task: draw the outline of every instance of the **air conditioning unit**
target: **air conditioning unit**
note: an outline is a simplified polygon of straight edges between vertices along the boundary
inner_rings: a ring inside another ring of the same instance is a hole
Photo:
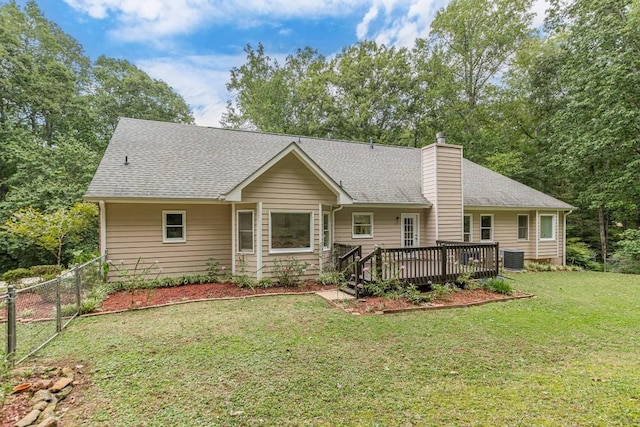
[[[503,267],[508,270],[524,270],[524,251],[517,249],[505,249],[502,251],[503,261]]]

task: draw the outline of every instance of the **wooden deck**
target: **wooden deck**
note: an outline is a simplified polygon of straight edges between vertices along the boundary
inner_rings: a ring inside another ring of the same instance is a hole
[[[381,280],[397,279],[421,287],[428,287],[434,283],[442,283],[453,282],[461,275],[467,273],[474,278],[488,278],[497,276],[499,272],[499,243],[484,244],[456,242],[438,242],[438,246],[405,248],[389,248],[379,247],[369,254],[363,257],[359,246],[338,245],[340,249],[336,252],[336,265],[339,270],[344,272],[346,278],[352,280],[356,285]]]

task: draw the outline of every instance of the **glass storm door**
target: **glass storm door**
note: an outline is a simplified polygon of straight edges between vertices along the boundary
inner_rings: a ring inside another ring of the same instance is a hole
[[[402,247],[415,247],[419,246],[419,214],[401,214],[402,232]]]

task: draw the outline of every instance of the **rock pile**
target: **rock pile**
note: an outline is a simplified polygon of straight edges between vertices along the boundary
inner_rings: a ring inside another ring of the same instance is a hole
[[[30,426],[41,427],[51,427],[58,426],[59,421],[55,414],[56,408],[59,402],[66,398],[71,392],[73,388],[74,376],[74,370],[66,368],[57,369],[59,374],[57,379],[40,379],[30,384],[29,390],[34,393],[30,400],[31,410],[27,415],[14,424],[15,427],[26,427]]]

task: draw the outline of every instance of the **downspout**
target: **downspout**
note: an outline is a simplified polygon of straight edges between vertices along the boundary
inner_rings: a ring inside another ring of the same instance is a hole
[[[253,243],[256,245],[256,276],[258,280],[262,278],[262,258],[263,254],[262,239],[262,223],[263,205],[261,200],[257,204],[257,222],[256,226],[257,242]]]
[[[343,209],[345,205],[340,205],[339,207],[331,210],[331,222],[332,220],[331,229],[331,238],[333,243],[335,243],[335,212],[337,212]]]
[[[559,228],[560,223],[560,219],[559,214],[560,216],[560,212],[558,209],[556,212],[556,225],[555,223],[556,229],[556,255],[559,255],[560,253],[560,240],[559,233],[557,229],[558,228]]]
[[[540,211],[536,210],[536,225],[535,246],[535,259],[537,260],[539,257],[539,230],[540,225],[539,222],[539,212]]]
[[[236,207],[234,202],[231,205],[232,216],[231,221],[232,228],[231,226],[231,242],[232,264],[231,273],[235,275],[236,273]]]
[[[98,202],[99,206],[100,232],[100,250],[101,256],[105,256],[107,254],[106,239],[106,205],[103,199]]]
[[[571,214],[573,210],[569,210],[569,211],[564,213],[564,229],[563,227],[564,238],[563,243],[564,241],[563,250],[563,265],[566,265],[566,253],[567,237],[566,239],[567,233],[567,216]]]

